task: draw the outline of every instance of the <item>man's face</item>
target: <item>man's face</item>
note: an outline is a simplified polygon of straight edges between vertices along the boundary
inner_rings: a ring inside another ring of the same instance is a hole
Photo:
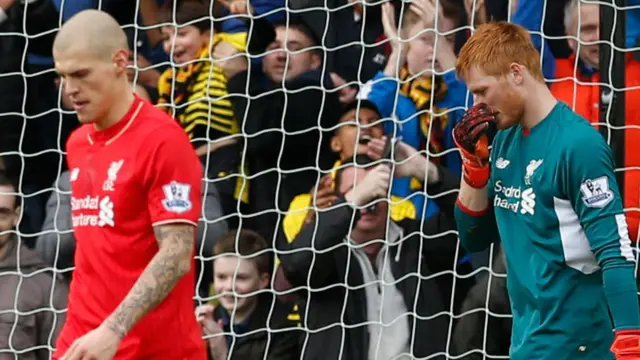
[[[360,211],[361,216],[353,229],[366,233],[376,233],[381,230],[383,231],[386,225],[388,202],[376,202],[375,210],[371,212],[366,208]],[[352,166],[344,169],[340,173],[341,178],[340,178],[338,191],[340,195],[344,195],[363,181],[366,175],[371,170],[365,168]]]
[[[0,248],[4,247],[13,235],[9,232],[14,229],[18,222],[20,209],[16,203],[16,196],[11,193],[15,193],[13,186],[0,186]]]
[[[217,294],[227,293],[219,298],[220,303],[230,314],[234,311],[241,312],[245,310],[251,306],[256,297],[243,297],[231,295],[234,294],[245,295],[266,288],[269,282],[269,278],[268,274],[259,274],[254,262],[250,259],[240,259],[239,257],[231,255],[227,255],[214,259],[214,289]]]
[[[263,59],[263,70],[273,83],[281,83],[283,79],[288,80],[294,79],[304,72],[316,69],[320,66],[320,57],[308,48],[315,45],[309,37],[294,27],[287,29],[283,26],[276,27],[276,39],[267,48],[267,53]]]
[[[196,26],[185,26],[177,28],[170,26],[163,26],[161,30],[163,37],[163,50],[168,54],[172,56],[172,61],[177,64],[184,64],[199,58],[200,52],[208,43],[210,36],[210,31],[201,32]]]
[[[126,68],[128,61],[128,52],[124,49],[118,51],[110,56],[101,57],[87,50],[83,50],[81,46],[74,46],[62,51],[54,51],[55,67],[62,79],[62,89],[69,105],[77,112],[77,117],[81,123],[90,123],[105,117],[109,112],[114,99],[120,96],[122,77],[126,77]]]
[[[497,112],[496,117],[498,129],[505,129],[515,125],[520,121],[524,113],[524,98],[514,80],[512,76],[504,76],[498,77],[486,75],[475,67],[468,72],[466,81],[468,89],[474,94],[474,103],[486,103],[492,110]]]
[[[569,39],[569,45],[574,52],[588,65],[594,68],[599,68],[599,44],[584,44],[597,41],[599,38],[599,4],[586,4],[582,3],[579,7],[580,13],[580,24],[578,24],[578,8],[574,13],[571,29],[567,29],[568,35],[577,37],[581,42],[578,48],[578,42],[573,39]]]
[[[335,130],[335,134],[331,141],[331,147],[333,152],[338,153],[341,160],[346,160],[352,158],[354,154],[367,154],[367,142],[373,138],[381,138],[383,135],[383,125],[379,122],[380,118],[376,112],[367,108],[360,108],[358,113],[358,109],[354,109],[342,115],[339,121],[339,127]]]

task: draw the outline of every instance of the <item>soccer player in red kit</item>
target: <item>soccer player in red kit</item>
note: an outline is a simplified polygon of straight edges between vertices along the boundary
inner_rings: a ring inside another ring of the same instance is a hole
[[[195,286],[193,259],[194,232],[201,209],[200,193],[202,169],[186,134],[175,121],[152,105],[135,96],[127,79],[128,52],[126,36],[115,20],[105,13],[93,9],[78,13],[62,26],[55,40],[53,50],[56,68],[63,81],[63,90],[71,101],[82,125],[70,137],[67,143],[68,161],[70,172],[72,219],[76,242],[75,269],[70,289],[67,320],[58,339],[54,359],[75,360],[141,359],[206,360],[206,349],[195,318],[192,297]]]

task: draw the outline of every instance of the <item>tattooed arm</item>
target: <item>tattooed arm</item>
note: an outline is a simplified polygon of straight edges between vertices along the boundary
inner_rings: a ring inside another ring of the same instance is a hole
[[[153,229],[159,246],[159,251],[152,259],[125,298],[111,315],[105,321],[105,325],[122,337],[132,329],[135,324],[164,299],[182,277],[189,272],[192,261],[192,252],[194,241],[194,225],[175,223],[157,226]]]

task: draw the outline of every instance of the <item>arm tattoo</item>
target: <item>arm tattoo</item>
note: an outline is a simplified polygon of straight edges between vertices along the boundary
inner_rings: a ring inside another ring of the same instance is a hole
[[[169,225],[163,225],[153,228],[159,247],[159,251],[152,259],[125,298],[107,320],[106,325],[122,337],[144,316],[156,306],[165,298],[175,285],[190,269],[194,237],[194,226],[183,224],[173,224]]]

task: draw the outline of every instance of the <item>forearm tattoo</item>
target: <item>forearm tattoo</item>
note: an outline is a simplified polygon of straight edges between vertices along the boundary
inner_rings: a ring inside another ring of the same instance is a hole
[[[179,280],[183,276],[190,270],[191,256],[193,246],[194,230],[192,226],[183,224],[177,225],[155,226],[154,231],[160,250],[152,259],[125,298],[110,317],[106,320],[106,325],[122,337],[144,316],[162,301],[168,294]]]

